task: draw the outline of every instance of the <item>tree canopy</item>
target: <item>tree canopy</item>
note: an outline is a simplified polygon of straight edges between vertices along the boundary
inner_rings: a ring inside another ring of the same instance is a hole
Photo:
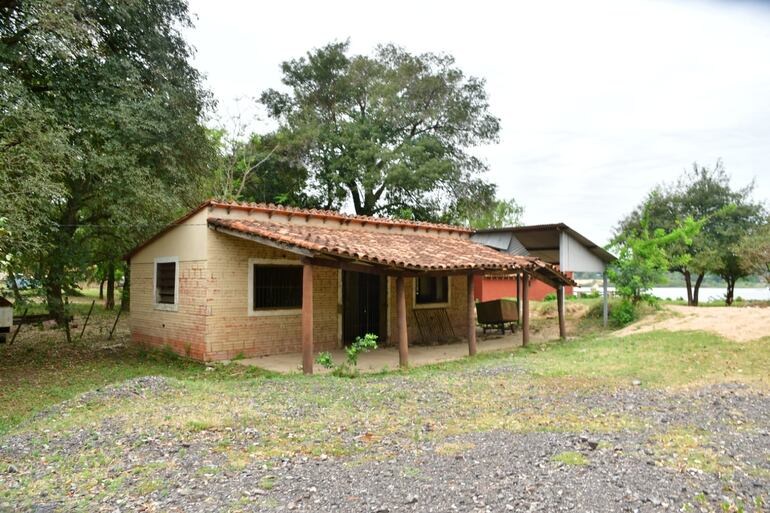
[[[0,208],[0,214],[8,219],[12,253],[24,256],[25,266],[34,265],[44,282],[51,310],[62,319],[62,290],[76,278],[71,269],[83,269],[96,255],[116,262],[123,252],[175,214],[176,210],[199,200],[201,179],[208,171],[211,145],[200,120],[210,101],[197,71],[189,64],[190,50],[179,30],[191,23],[184,0],[123,0],[116,2],[93,0],[37,0],[28,2],[14,1],[0,3],[0,90],[3,97],[0,130],[0,184],[14,184]]]
[[[377,46],[373,56],[350,55],[348,42],[330,44],[282,64],[283,82],[289,92],[268,89],[260,96],[271,117],[279,121],[281,137],[294,147],[308,173],[309,200],[322,208],[339,208],[350,201],[358,215],[403,215],[404,211],[421,220],[450,219],[457,216],[462,201],[491,204],[496,188],[481,177],[487,166],[468,151],[472,146],[497,141],[500,121],[490,113],[484,80],[464,75],[451,56],[428,53],[413,55],[394,45]]]
[[[727,282],[726,301],[731,302],[735,281],[746,274],[739,264],[733,248],[742,236],[763,220],[765,206],[752,200],[753,183],[740,188],[732,188],[730,177],[720,159],[711,169],[694,163],[692,169],[684,171],[676,182],[656,186],[635,210],[620,222],[615,235],[615,241],[621,241],[639,233],[642,228],[642,219],[646,220],[649,230],[672,231],[688,217],[703,221],[703,227],[688,244],[682,242],[666,245],[666,251],[670,271],[681,273],[685,279],[689,304],[697,306],[699,288],[707,272],[719,275]]]

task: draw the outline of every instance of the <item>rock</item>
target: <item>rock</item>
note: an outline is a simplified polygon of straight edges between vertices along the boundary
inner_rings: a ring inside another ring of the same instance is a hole
[[[414,504],[418,502],[418,497],[415,495],[409,495],[406,500],[405,503],[406,504]]]
[[[294,510],[296,508],[296,504],[293,502],[289,502],[286,507],[289,510]]]
[[[7,473],[11,474],[14,473],[18,473],[18,471],[17,467],[12,464],[9,464],[7,468]]]
[[[642,384],[640,380],[636,379],[631,382],[631,384],[634,386],[640,386]]]

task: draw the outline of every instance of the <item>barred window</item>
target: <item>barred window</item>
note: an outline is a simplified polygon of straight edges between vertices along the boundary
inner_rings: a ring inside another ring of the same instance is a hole
[[[437,277],[425,276],[417,278],[416,294],[415,303],[420,304],[448,303],[449,299],[448,276]]]
[[[302,266],[269,266],[256,264],[253,268],[253,310],[268,309],[300,308],[302,304]]]

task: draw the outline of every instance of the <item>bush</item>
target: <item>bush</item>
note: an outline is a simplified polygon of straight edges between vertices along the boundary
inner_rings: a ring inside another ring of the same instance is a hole
[[[626,326],[636,320],[638,316],[635,305],[629,300],[622,300],[621,302],[613,305],[609,312],[609,316],[612,326],[620,328]]]
[[[557,299],[557,295],[554,293],[549,293],[545,295],[544,300],[545,301],[554,301]]]
[[[319,353],[316,358],[316,362],[326,368],[331,369],[334,376],[343,377],[354,377],[358,375],[357,364],[359,354],[377,348],[377,335],[369,333],[362,337],[358,337],[349,347],[345,348],[346,354],[346,361],[338,365],[334,364],[331,353],[327,352]]]

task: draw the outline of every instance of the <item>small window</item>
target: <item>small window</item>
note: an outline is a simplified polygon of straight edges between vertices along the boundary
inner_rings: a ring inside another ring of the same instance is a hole
[[[156,284],[155,297],[155,302],[159,305],[174,305],[176,302],[176,282],[177,262],[173,261],[157,261],[156,264],[155,286]]]
[[[253,310],[268,309],[285,309],[302,308],[302,266],[276,266],[254,265],[253,270]]]
[[[449,303],[449,295],[448,276],[441,277],[419,277],[416,281],[417,283],[415,304]]]

